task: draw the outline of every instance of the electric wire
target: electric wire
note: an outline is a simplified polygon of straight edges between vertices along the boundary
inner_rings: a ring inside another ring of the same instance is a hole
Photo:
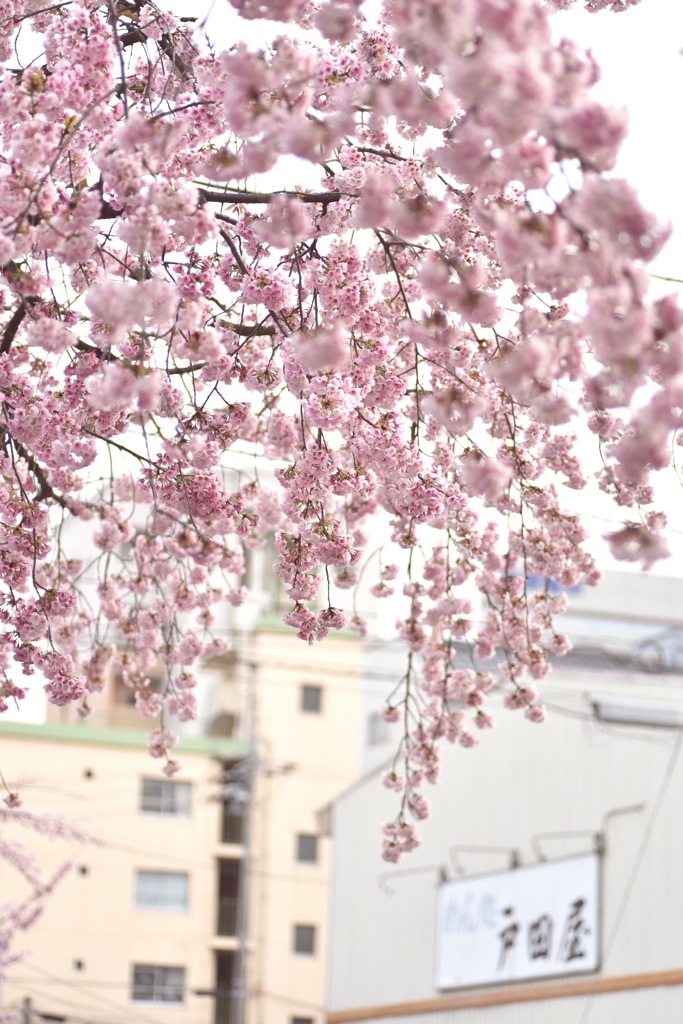
[[[667,792],[676,767],[683,742],[683,730],[679,730],[669,758],[650,814],[638,849],[609,933],[605,943],[602,961],[603,969],[618,934],[621,923],[632,893]],[[597,997],[593,994],[586,1002],[579,1024],[585,1024],[589,1017]]]
[[[84,994],[90,999],[118,1012],[127,1024],[159,1024],[159,1019],[147,1017],[133,1004],[133,1008],[127,1005],[122,1005],[104,997],[91,992],[84,992],[84,987],[81,981],[77,982],[58,977],[34,964],[24,960],[23,964],[52,983],[61,985]],[[50,997],[66,1005],[77,1008],[81,1013],[88,1010],[83,1005],[62,999],[58,994]],[[179,1009],[185,1018],[183,1009],[174,1005],[174,1019],[178,1020],[176,1014]],[[34,978],[32,984],[34,986],[43,984],[39,978]],[[193,1024],[193,1022],[183,1019],[182,1024]],[[129,986],[124,983],[123,987],[129,990]]]
[[[36,1018],[53,1021],[58,1020],[79,1022],[77,1024],[126,1024],[132,1020],[125,1007],[122,1011],[122,1018],[118,1021],[107,1021],[90,1014],[86,1017],[67,1011],[64,1017],[41,1010],[31,1004],[30,1011],[31,1018]],[[74,1007],[81,1013],[85,1012],[82,1005],[66,1000],[62,1000],[60,996],[54,997],[32,987],[31,982],[41,984],[34,979],[29,979],[29,985],[25,984],[24,980],[13,978],[12,981],[23,985],[27,994],[31,999],[36,998],[43,1000],[49,1000],[55,998],[65,1007]],[[6,1009],[16,1009],[21,1016],[23,1000],[14,1000]],[[135,1017],[131,1023],[134,1024]]]
[[[262,990],[259,994],[264,997],[288,1006],[301,1006],[319,1013],[324,1013],[324,1008],[321,1004],[308,1002],[297,998],[278,994]]]
[[[95,993],[85,991],[81,984],[56,977],[50,977],[47,972],[43,971],[34,965],[26,965],[46,976],[52,983],[61,985],[70,989],[77,989],[86,998],[96,1003],[100,1003],[110,1011],[112,1010],[121,1015],[123,1024],[159,1024],[158,1020],[141,1015],[136,1009],[131,1013],[129,1007],[122,1005]],[[60,995],[52,992],[49,997],[52,1001],[75,1008],[82,1013],[87,1011],[82,1002],[78,1003],[65,999]],[[36,986],[45,985],[39,978],[32,981],[33,988],[36,992]]]

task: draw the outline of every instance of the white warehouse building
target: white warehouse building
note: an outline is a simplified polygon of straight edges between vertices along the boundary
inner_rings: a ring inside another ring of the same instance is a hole
[[[648,623],[645,617],[633,617],[633,655],[585,649],[564,660],[542,686],[550,717],[541,727],[502,707],[501,695],[491,697],[498,727],[474,749],[444,748],[442,782],[425,793],[432,801],[433,817],[419,824],[423,844],[395,866],[380,860],[380,824],[396,815],[397,796],[381,786],[380,765],[344,793],[328,808],[334,853],[327,1009],[328,1024],[381,1021],[409,1024],[624,1024],[651,1019],[666,1022],[683,1020],[683,673],[676,663],[644,664],[642,639],[672,624],[664,614]]]

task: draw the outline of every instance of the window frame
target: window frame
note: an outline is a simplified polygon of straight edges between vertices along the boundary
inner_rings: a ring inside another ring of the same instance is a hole
[[[179,781],[168,779],[159,779],[147,776],[142,776],[139,794],[139,811],[142,815],[157,817],[169,817],[187,819],[192,816],[192,783],[188,781]],[[151,791],[153,787],[158,788],[158,807],[150,806],[154,802]],[[180,799],[181,793],[187,793],[186,799]]]
[[[294,924],[293,929],[293,952],[296,956],[313,957],[316,955],[316,926],[309,924]],[[300,948],[309,945],[309,941],[302,941],[300,945],[299,939],[304,940],[304,934],[310,938],[310,948]]]
[[[187,913],[189,909],[189,899],[190,879],[189,872],[180,872],[143,868],[138,868],[135,872],[135,882],[134,905],[136,910],[171,913]],[[168,899],[164,900],[164,881],[172,879],[183,879],[185,883],[183,903],[170,903]],[[143,896],[141,882],[144,875],[150,879],[155,876],[158,883],[157,893],[159,898],[148,902],[143,902]]]
[[[318,864],[319,860],[319,835],[310,833],[297,833],[296,838],[296,862],[301,864],[312,865]],[[313,857],[303,856],[303,847],[307,841],[311,841],[311,839],[314,853]]]
[[[127,686],[123,679],[122,671],[115,671],[112,680],[113,701],[116,708],[127,707],[134,707],[136,703],[136,688]],[[165,680],[165,673],[162,666],[149,671],[147,675],[147,689],[152,692],[158,693],[162,690]]]
[[[132,964],[131,993],[131,1003],[140,1004],[182,1007],[186,1005],[185,995],[186,991],[186,970],[185,966],[150,964]],[[136,996],[136,992],[145,987],[139,979],[138,971],[148,971],[153,972],[151,986],[151,997]],[[169,972],[177,972],[181,985],[169,983]],[[163,991],[178,991],[181,998],[164,998]]]
[[[322,714],[323,696],[323,687],[318,684],[305,683],[301,684],[300,697],[300,709],[303,714]],[[314,698],[312,707],[308,701],[309,697]]]

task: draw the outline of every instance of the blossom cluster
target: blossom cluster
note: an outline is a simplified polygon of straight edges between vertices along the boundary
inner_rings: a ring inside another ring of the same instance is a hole
[[[27,679],[38,673],[53,704],[77,703],[84,715],[114,675],[130,688],[142,716],[154,722],[149,749],[171,775],[179,768],[171,722],[196,715],[196,665],[225,647],[213,634],[217,601],[242,602],[246,552],[274,539],[277,574],[290,604],[284,620],[308,644],[344,627],[363,632],[367,625],[344,598],[359,582],[374,516],[385,515],[390,550],[370,586],[378,599],[402,592],[405,610],[396,627],[410,655],[407,673],[387,702],[386,716],[405,721],[399,761],[387,779],[402,801],[397,819],[384,833],[391,861],[418,842],[407,815],[422,820],[430,809],[419,787],[437,780],[439,740],[470,746],[492,723],[486,694],[502,683],[506,705],[538,723],[545,716],[536,685],[569,644],[553,623],[563,604],[552,588],[598,581],[581,520],[567,508],[566,493],[595,485],[611,495],[624,521],[608,540],[616,556],[649,566],[666,552],[664,515],[653,505],[652,473],[669,464],[683,409],[683,312],[673,296],[650,300],[646,267],[669,236],[626,183],[611,175],[626,128],[625,116],[594,98],[598,71],[591,56],[551,31],[552,14],[573,0],[391,0],[373,23],[343,0],[240,0],[240,14],[277,21],[267,44],[216,51],[193,24],[146,0],[116,5],[89,0],[39,5],[12,0],[0,21],[0,310],[0,513],[4,530],[0,542],[0,710],[23,696]],[[25,23],[42,44],[42,65],[10,66],[14,39]],[[281,187],[290,158],[305,162],[318,187]],[[96,548],[94,564],[68,556],[74,521]],[[585,466],[576,437],[594,436],[600,471]],[[623,10],[632,0],[589,0],[588,8]],[[97,577],[97,602],[84,599],[85,575]],[[229,474],[236,451],[257,468]],[[549,581],[542,593],[529,593],[530,576]]]

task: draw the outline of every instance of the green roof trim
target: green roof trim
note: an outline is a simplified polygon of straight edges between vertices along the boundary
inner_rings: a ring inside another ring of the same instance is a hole
[[[287,626],[282,620],[282,616],[272,613],[264,613],[258,620],[255,625],[255,632],[275,632],[290,633],[295,636],[291,626]]]
[[[148,733],[144,730],[92,727],[86,723],[66,724],[32,724],[0,721],[0,741],[4,735],[42,741],[114,746],[145,749],[148,742]],[[176,749],[181,757],[183,753],[213,755],[224,759],[237,760],[247,755],[249,745],[245,742],[217,736],[190,737],[181,735]]]

